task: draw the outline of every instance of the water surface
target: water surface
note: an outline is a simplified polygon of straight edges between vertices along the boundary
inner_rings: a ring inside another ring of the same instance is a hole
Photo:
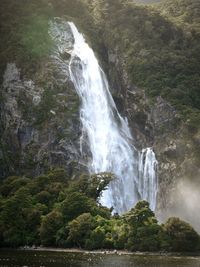
[[[129,267],[200,267],[200,257],[186,257],[152,256],[117,255],[91,254],[80,253],[64,252],[57,252],[35,251],[7,251],[3,250],[5,251],[0,251],[0,267],[65,267]]]

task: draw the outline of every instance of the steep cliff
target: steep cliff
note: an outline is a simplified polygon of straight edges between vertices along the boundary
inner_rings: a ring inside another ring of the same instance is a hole
[[[21,27],[18,21],[17,33],[19,35],[14,46],[11,39],[10,49],[16,54],[17,44],[22,46],[14,57],[9,54],[7,59],[4,63],[4,73],[2,74],[1,95],[1,159],[0,163],[1,175],[3,177],[10,175],[21,175],[34,176],[52,168],[61,166],[68,170],[71,176],[80,160],[79,142],[81,132],[79,120],[79,100],[67,73],[67,70],[63,70],[60,62],[56,58],[56,48],[49,36],[48,31],[49,26],[48,23],[49,17],[41,18],[37,13],[36,17],[29,19],[27,25]],[[67,61],[67,55],[63,51],[62,57]],[[69,37],[69,46],[73,44],[73,39]],[[11,37],[16,34],[10,31]],[[1,53],[8,53],[5,49]],[[20,20],[17,16],[16,20]]]
[[[100,28],[108,56],[108,72],[116,102],[122,113],[128,117],[134,138],[136,147],[153,146],[159,162],[159,179],[158,212],[168,208],[168,212],[178,213],[179,207],[183,206],[182,212],[191,219],[194,209],[187,213],[190,201],[180,184],[188,183],[200,188],[199,149],[200,117],[199,106],[199,71],[198,67],[200,58],[197,54],[199,50],[199,30],[198,12],[200,8],[198,1],[165,1],[159,5],[149,8],[123,1],[111,2],[113,1],[101,1],[89,7],[94,11],[96,25]],[[187,188],[192,193],[193,189]],[[195,208],[197,207],[193,201]]]
[[[80,157],[80,142],[81,130],[79,118],[79,99],[70,78],[67,70],[63,68],[62,63],[65,62],[67,67],[70,58],[68,53],[64,51],[59,52],[60,61],[57,57],[58,50],[49,33],[50,26],[49,22],[58,16],[70,16],[67,20],[74,20],[85,29],[89,36],[93,37],[94,31],[88,10],[84,4],[79,1],[60,1],[59,3],[56,1],[22,1],[16,4],[16,1],[1,1],[1,37],[5,41],[1,43],[0,65],[1,77],[1,110],[0,131],[1,135],[0,160],[0,176],[5,177],[11,175],[23,175],[34,176],[54,167],[62,167],[68,170],[70,176],[75,172],[86,171],[86,161]],[[73,39],[69,32],[69,39],[68,48],[73,45]],[[102,49],[100,44],[96,43],[96,48],[99,52]]]

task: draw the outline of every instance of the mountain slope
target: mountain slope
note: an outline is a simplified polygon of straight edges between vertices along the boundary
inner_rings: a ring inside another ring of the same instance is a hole
[[[148,146],[152,146],[156,152],[159,163],[159,187],[158,208],[163,209],[177,204],[170,192],[176,192],[179,182],[185,179],[194,182],[199,188],[200,164],[199,148],[200,144],[200,92],[199,88],[200,80],[199,65],[200,61],[199,6],[199,1],[180,0],[174,1],[167,0],[160,4],[144,6],[135,4],[131,1],[113,0],[59,0],[27,1],[1,0],[1,35],[3,42],[0,43],[1,103],[1,138],[0,161],[1,176],[5,177],[13,174],[34,176],[54,167],[65,167],[71,176],[74,170],[79,171],[85,171],[85,164],[89,153],[85,146],[85,158],[83,162],[79,150],[79,140],[81,133],[79,117],[79,100],[69,79],[64,85],[59,83],[60,74],[57,67],[53,64],[51,58],[53,46],[48,34],[48,21],[54,17],[64,17],[75,22],[80,30],[84,32],[88,41],[95,51],[108,77],[115,102],[122,115],[128,118],[131,131],[134,137],[134,145],[141,149]],[[68,54],[62,55],[66,59]]]

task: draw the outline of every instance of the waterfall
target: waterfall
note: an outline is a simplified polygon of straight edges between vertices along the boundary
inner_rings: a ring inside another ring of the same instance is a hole
[[[147,200],[150,204],[150,208],[155,211],[156,206],[157,186],[157,171],[156,173],[157,168],[157,164],[158,164],[154,153],[152,149],[150,148],[145,148],[147,149],[143,149],[139,156],[139,186],[140,198],[143,199]]]
[[[144,197],[148,200],[153,202],[152,206],[155,206],[155,200],[153,195],[149,196],[148,189],[142,186],[153,184],[156,179],[151,179],[151,175],[155,175],[155,170],[150,163],[155,161],[155,156],[152,150],[147,149],[145,156],[138,152],[133,145],[132,137],[129,129],[127,120],[121,117],[117,109],[110,92],[108,82],[104,73],[100,66],[94,53],[85,40],[82,34],[78,32],[76,26],[70,21],[66,27],[66,22],[55,22],[50,23],[50,34],[56,43],[57,51],[63,51],[67,50],[71,55],[70,63],[62,59],[62,64],[58,63],[63,67],[63,61],[68,69],[70,77],[81,100],[80,117],[82,124],[84,136],[87,136],[87,141],[91,154],[91,159],[88,163],[88,168],[90,173],[108,172],[112,172],[116,177],[108,186],[107,190],[104,190],[100,199],[100,203],[108,207],[113,207],[115,212],[120,214],[131,209],[138,200]],[[69,34],[62,33],[65,26],[67,32],[67,27],[70,27],[74,43],[72,48],[69,48]],[[148,178],[153,181],[147,183]],[[55,57],[59,57],[57,52]],[[65,45],[65,37],[67,45]],[[144,174],[144,177],[140,177]]]

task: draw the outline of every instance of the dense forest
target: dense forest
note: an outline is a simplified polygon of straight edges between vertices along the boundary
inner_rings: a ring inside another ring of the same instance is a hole
[[[36,78],[36,72],[41,74],[37,79],[38,85],[44,88],[40,106],[34,107],[27,105],[26,99],[18,103],[24,117],[31,121],[33,114],[37,117],[32,125],[40,130],[46,126],[52,115],[48,112],[56,106],[55,102],[48,90],[46,83],[47,77],[42,77],[44,67],[54,46],[53,42],[48,34],[49,20],[59,16],[74,21],[85,34],[88,42],[94,49],[110,80],[113,72],[109,70],[109,61],[108,50],[114,50],[121,60],[120,64],[129,77],[128,81],[143,92],[153,106],[159,96],[166,101],[176,110],[175,122],[172,126],[175,132],[179,126],[183,131],[180,136],[184,141],[185,150],[172,155],[167,164],[176,158],[179,166],[179,159],[185,154],[189,158],[189,150],[192,146],[192,156],[191,165],[188,172],[199,182],[197,173],[199,173],[200,117],[200,0],[135,1],[123,0],[41,0],[21,1],[11,0],[1,0],[0,7],[0,34],[1,38],[0,47],[0,83],[2,83],[7,62],[15,62],[19,69],[22,77]],[[190,224],[177,217],[171,217],[164,223],[160,223],[146,201],[142,200],[128,212],[120,216],[112,213],[112,210],[102,206],[98,201],[102,191],[114,177],[112,173],[103,173],[90,175],[74,166],[72,161],[68,171],[61,168],[55,170],[45,158],[46,165],[35,175],[36,164],[33,160],[35,150],[30,146],[24,154],[26,163],[21,168],[20,153],[20,145],[10,149],[10,143],[15,141],[19,137],[7,140],[7,129],[4,123],[5,118],[1,114],[0,127],[0,173],[2,178],[0,182],[0,247],[7,247],[31,246],[74,247],[92,250],[97,249],[126,249],[132,251],[195,251],[200,250],[200,239],[199,235]],[[71,110],[77,109],[79,102],[67,96],[73,103]],[[142,122],[146,116],[140,112],[136,119]],[[1,90],[0,95],[0,102],[4,103],[5,97]],[[62,131],[57,139],[67,138]],[[169,130],[162,127],[162,133]],[[29,158],[25,154],[31,151]],[[192,140],[192,145],[186,140]],[[2,114],[3,104],[0,108]]]
[[[163,224],[159,224],[154,214],[149,207],[148,202],[144,201],[138,202],[135,207],[122,216],[115,214],[111,216],[111,210],[102,206],[98,203],[98,199],[102,190],[107,186],[108,182],[114,178],[112,174],[106,173],[102,173],[91,176],[85,175],[71,178],[66,175],[63,169],[57,169],[34,179],[23,177],[10,177],[1,182],[0,191],[1,195],[0,204],[0,243],[2,247],[8,246],[12,247],[38,245],[56,247],[77,247],[91,250],[98,249],[127,249],[133,251],[197,251],[200,247],[200,237],[189,224],[175,217],[170,218]]]

